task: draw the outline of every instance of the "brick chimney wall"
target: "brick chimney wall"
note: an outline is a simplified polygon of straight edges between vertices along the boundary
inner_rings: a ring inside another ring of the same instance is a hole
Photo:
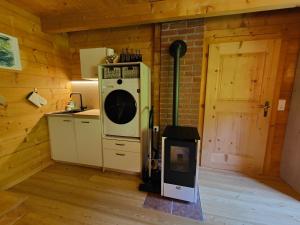
[[[174,40],[182,40],[186,42],[187,46],[187,51],[184,57],[181,58],[180,77],[179,106],[179,125],[184,126],[192,126],[197,127],[199,118],[199,103],[201,74],[202,58],[202,51],[204,27],[202,19],[197,19],[193,20],[187,20],[163,23],[161,29],[161,62],[160,85],[160,126],[162,131],[166,125],[172,125],[173,78],[173,57],[170,56],[169,51],[169,47]]]

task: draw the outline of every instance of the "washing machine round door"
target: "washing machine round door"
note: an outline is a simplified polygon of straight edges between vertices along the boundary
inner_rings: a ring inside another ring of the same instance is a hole
[[[136,102],[134,98],[128,91],[122,90],[113,90],[115,91],[110,92],[105,99],[104,105],[104,109],[107,116],[113,123],[120,124],[125,124],[130,122],[135,116],[137,112],[137,106]]]

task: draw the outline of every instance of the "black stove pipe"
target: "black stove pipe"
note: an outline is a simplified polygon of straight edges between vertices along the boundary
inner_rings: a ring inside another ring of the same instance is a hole
[[[171,45],[169,49],[170,54],[174,57],[174,63],[173,92],[173,103],[172,116],[173,126],[177,126],[178,124],[178,117],[179,97],[179,91],[180,71],[180,58],[184,56],[187,50],[187,47],[185,42],[181,40],[175,40]]]

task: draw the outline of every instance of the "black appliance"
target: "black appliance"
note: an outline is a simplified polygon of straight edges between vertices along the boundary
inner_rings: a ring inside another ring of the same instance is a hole
[[[194,188],[195,183],[196,168],[197,158],[197,144],[200,139],[197,129],[192,127],[174,126],[167,126],[163,133],[164,143],[164,182],[171,184],[185,186]]]

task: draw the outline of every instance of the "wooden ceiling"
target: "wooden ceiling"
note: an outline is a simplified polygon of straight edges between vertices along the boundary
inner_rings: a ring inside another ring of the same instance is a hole
[[[195,18],[216,16],[251,12],[272,10],[276,9],[291,8],[300,6],[300,0],[6,0],[25,9],[41,17],[42,25],[44,31],[53,33],[68,32],[92,29],[124,26],[140,24],[153,23],[190,18]]]
[[[73,14],[84,12],[89,12],[93,10],[93,9],[102,10],[112,9],[120,7],[120,5],[125,4],[131,5],[143,3],[153,2],[156,0],[97,0],[6,0],[25,9],[41,17],[50,16],[54,16],[68,14]]]
[[[51,16],[59,14],[69,13],[75,10],[79,10],[80,8],[85,9],[86,4],[82,4],[83,1],[78,0],[76,1],[72,0],[68,1],[50,0],[33,0],[27,1],[29,0],[8,0],[8,1],[28,10],[37,15],[42,17],[45,16]]]

